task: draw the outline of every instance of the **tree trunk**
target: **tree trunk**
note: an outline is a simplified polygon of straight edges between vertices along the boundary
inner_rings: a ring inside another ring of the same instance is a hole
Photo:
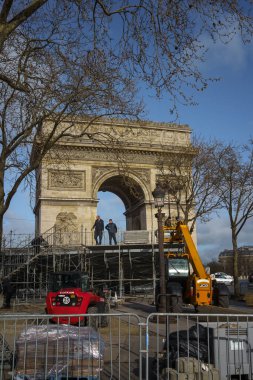
[[[237,237],[235,228],[232,227],[232,236],[233,254],[233,266],[234,284],[234,293],[235,297],[239,297],[240,290],[239,288],[239,284],[238,261],[238,254]]]
[[[0,165],[0,253],[2,258],[2,252],[3,234],[3,225],[4,207],[4,195],[5,197],[4,188],[4,167],[3,160],[0,161],[2,161]]]
[[[3,218],[1,214],[0,215],[0,252],[2,255],[2,251],[3,237]]]

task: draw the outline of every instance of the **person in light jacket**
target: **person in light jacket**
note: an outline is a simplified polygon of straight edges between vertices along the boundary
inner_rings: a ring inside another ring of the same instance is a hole
[[[117,227],[115,223],[111,220],[113,219],[109,219],[109,223],[107,224],[105,228],[108,232],[109,236],[109,244],[112,245],[112,240],[113,240],[115,245],[117,244],[116,235],[117,231]]]

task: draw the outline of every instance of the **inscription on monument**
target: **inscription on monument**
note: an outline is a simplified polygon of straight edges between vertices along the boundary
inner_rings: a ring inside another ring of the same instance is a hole
[[[128,124],[110,123],[101,121],[100,123],[94,123],[86,128],[87,133],[83,134],[83,129],[85,124],[80,123],[71,127],[71,131],[72,135],[76,135],[79,141],[88,143],[92,143],[91,135],[96,134],[97,141],[108,141],[108,136],[111,141],[116,142],[122,146],[126,144],[129,146],[138,144],[149,145],[158,145],[162,146],[170,144],[181,146],[189,145],[190,141],[189,128],[186,126],[179,126],[172,123],[165,124],[161,123],[159,125],[148,122],[141,125],[135,124],[134,125]],[[73,136],[63,138],[67,141],[73,141]]]
[[[79,190],[85,190],[85,176],[85,171],[81,171],[59,170],[49,170],[48,175],[49,176],[48,181],[48,188],[51,189],[64,190],[68,189]]]

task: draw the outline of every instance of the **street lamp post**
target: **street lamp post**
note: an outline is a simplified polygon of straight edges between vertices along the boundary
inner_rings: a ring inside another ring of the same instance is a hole
[[[165,192],[158,183],[155,189],[152,193],[154,200],[155,204],[155,208],[157,208],[157,212],[155,215],[157,219],[158,223],[158,234],[159,256],[160,288],[160,292],[161,296],[160,296],[158,308],[159,312],[166,313],[166,300],[165,296],[166,290],[165,273],[165,269],[164,246],[164,239],[163,222],[163,218],[164,214],[162,213],[162,209],[164,206],[164,202]]]

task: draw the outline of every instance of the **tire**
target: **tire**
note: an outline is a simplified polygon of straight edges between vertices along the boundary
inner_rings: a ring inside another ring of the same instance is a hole
[[[219,295],[218,300],[218,306],[225,308],[229,308],[229,296],[225,295]]]
[[[91,317],[87,317],[87,321],[86,325],[91,327],[95,329],[96,331],[98,328],[98,317],[96,316],[89,316]],[[87,314],[97,314],[98,312],[97,307],[95,306],[89,306],[87,310]]]
[[[85,316],[83,319],[79,318],[79,321],[78,326],[81,327],[85,327],[87,324],[87,319]]]
[[[182,313],[183,309],[183,307],[182,296],[171,296],[170,299],[170,304],[171,312],[174,313]]]
[[[220,307],[227,308],[229,307],[229,300],[230,296],[228,287],[223,283],[219,284],[215,284],[213,288],[213,304]]]
[[[106,315],[102,315],[104,316],[99,317],[100,321],[99,325],[101,326],[99,327],[107,327],[109,323],[109,317]],[[105,305],[104,312],[102,313],[107,314],[110,312],[109,304],[107,303]]]

